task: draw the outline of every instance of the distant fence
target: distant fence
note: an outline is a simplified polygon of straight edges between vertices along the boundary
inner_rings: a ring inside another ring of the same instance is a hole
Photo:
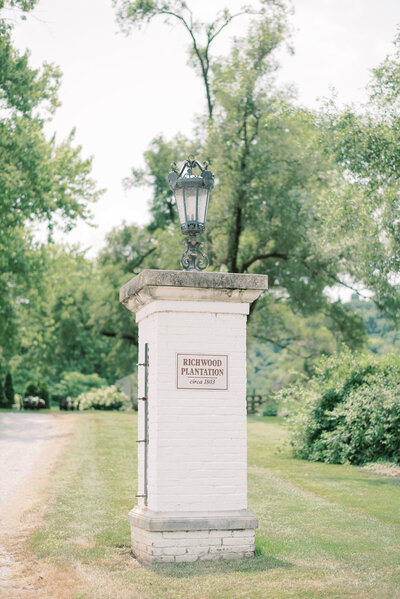
[[[277,416],[277,404],[275,400],[271,399],[270,395],[257,394],[253,393],[254,394],[248,394],[246,398],[247,406],[247,414],[254,414],[262,412],[266,415],[273,416]]]

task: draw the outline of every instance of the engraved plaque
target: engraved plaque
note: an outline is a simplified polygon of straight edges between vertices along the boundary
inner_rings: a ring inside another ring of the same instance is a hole
[[[228,390],[228,355],[190,354],[177,354],[177,389],[221,390]]]

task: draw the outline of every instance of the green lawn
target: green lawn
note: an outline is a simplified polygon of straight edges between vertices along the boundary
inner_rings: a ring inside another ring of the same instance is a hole
[[[75,442],[64,455],[52,483],[45,525],[32,539],[33,550],[40,556],[77,572],[82,581],[82,590],[74,599],[270,599],[292,598],[383,599],[400,599],[400,479],[372,473],[362,468],[311,463],[292,459],[286,444],[288,436],[280,419],[249,417],[249,508],[259,519],[255,559],[236,562],[165,565],[149,568],[141,567],[129,556],[129,531],[127,513],[135,503],[136,485],[136,416],[128,413],[90,413],[73,415],[77,422]]]

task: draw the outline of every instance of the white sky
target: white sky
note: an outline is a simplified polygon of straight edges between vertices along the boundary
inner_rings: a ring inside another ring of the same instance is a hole
[[[95,229],[81,223],[63,240],[71,242],[78,241],[93,254],[103,245],[105,233],[123,221],[145,223],[148,217],[147,206],[150,190],[135,190],[125,193],[121,182],[130,172],[131,167],[143,166],[143,154],[152,139],[161,132],[169,139],[179,131],[190,135],[195,116],[206,108],[201,83],[187,63],[187,39],[179,25],[172,30],[159,19],[126,37],[118,30],[110,0],[40,0],[36,10],[14,28],[14,39],[20,49],[30,48],[32,66],[38,66],[44,61],[57,63],[63,74],[60,96],[62,104],[50,125],[61,140],[76,126],[76,142],[82,145],[84,157],[93,156],[93,176],[107,192],[93,208]],[[335,86],[341,102],[348,103],[362,101],[370,72],[393,48],[392,44],[400,18],[400,0],[292,0],[295,12],[291,19],[294,29],[293,42],[295,56],[280,52],[281,69],[278,79],[280,83],[294,83],[298,90],[300,103],[314,107],[318,98],[330,95],[329,86]],[[228,5],[231,10],[249,2],[234,0],[188,0],[194,12],[205,18],[212,17],[216,10]],[[229,47],[229,29],[219,43],[218,53],[226,52]],[[246,32],[245,22],[237,21],[233,32],[237,35]]]

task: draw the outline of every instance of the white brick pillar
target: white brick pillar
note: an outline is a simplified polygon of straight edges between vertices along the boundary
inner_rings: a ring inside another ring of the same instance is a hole
[[[246,322],[249,306],[267,287],[267,277],[263,275],[145,270],[121,288],[120,301],[135,314],[139,327],[139,396],[139,400],[138,459],[139,476],[138,505],[129,514],[132,537],[132,549],[138,559],[147,563],[171,561],[181,562],[202,559],[230,559],[254,556],[254,531],[258,521],[247,509],[246,382]]]

